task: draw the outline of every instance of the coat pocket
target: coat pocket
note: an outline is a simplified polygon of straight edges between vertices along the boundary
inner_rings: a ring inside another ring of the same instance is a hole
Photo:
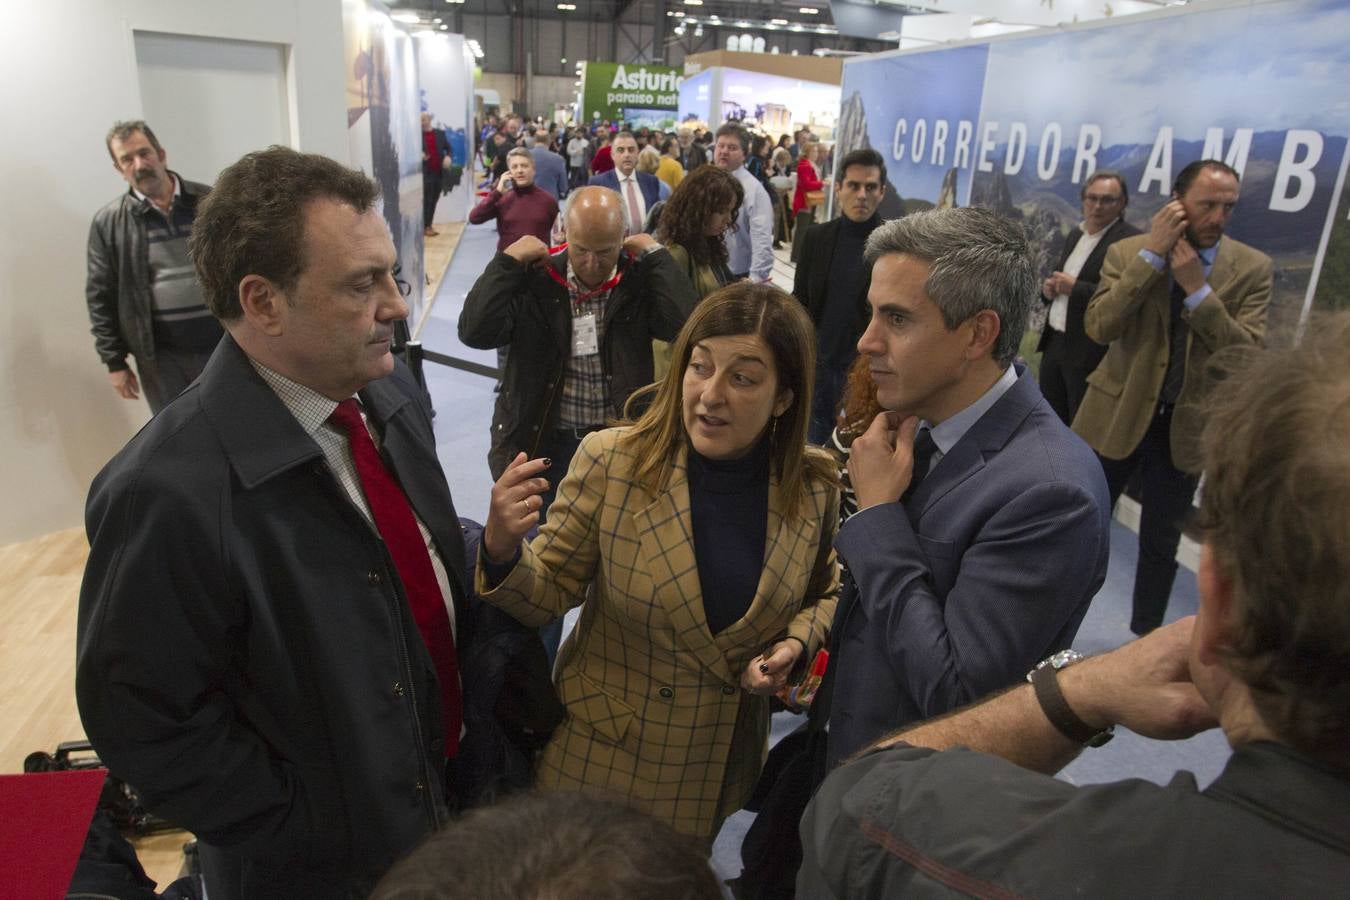
[[[558,687],[568,712],[593,728],[596,732],[617,744],[622,743],[637,714],[632,707],[608,694],[600,685],[578,672],[563,677]]]

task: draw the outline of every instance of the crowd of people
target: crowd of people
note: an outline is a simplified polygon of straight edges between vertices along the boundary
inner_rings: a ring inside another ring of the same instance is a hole
[[[739,881],[741,896],[875,897],[956,890],[982,895],[1309,894],[1350,875],[1350,666],[1350,377],[1347,317],[1331,317],[1298,349],[1263,350],[1272,260],[1223,233],[1239,201],[1240,173],[1215,159],[1185,165],[1168,201],[1141,231],[1125,221],[1126,179],[1100,170],[1082,183],[1083,215],[1052,272],[1038,272],[1023,225],[981,208],[935,209],[881,221],[887,164],[874,149],[852,150],[833,163],[807,130],[775,143],[730,121],[710,131],[559,127],[505,116],[480,133],[486,179],[470,221],[497,224],[497,249],[467,295],[458,327],[463,343],[504,353],[490,431],[491,506],[461,520],[436,452],[427,397],[391,347],[408,291],[370,179],[325,158],[277,147],[248,154],[208,187],[180,179],[145,122],[117,123],[106,145],[129,190],[96,215],[89,242],[89,305],[98,349],[122,397],[144,388],[156,415],[93,481],[86,515],[91,551],[80,600],[77,693],[84,724],[101,758],[156,811],[196,833],[210,897],[718,896],[705,859],[725,819],[764,792],[789,837],[772,845],[775,886]],[[1167,740],[1219,725],[1236,751],[1213,787],[1132,781],[1082,788],[1046,777],[1119,726]],[[1111,508],[1133,477],[1143,505],[1129,644],[1086,660],[1071,645],[1108,568]],[[771,710],[829,659],[809,713],[819,728],[803,778],[762,777]],[[808,226],[791,294],[771,285],[776,209],[830,189],[839,218]],[[1199,615],[1163,626],[1180,534],[1202,473]],[[1047,308],[1039,380],[1018,352],[1036,306]],[[580,608],[576,626],[558,647],[562,614]],[[505,787],[542,792],[494,805]]]

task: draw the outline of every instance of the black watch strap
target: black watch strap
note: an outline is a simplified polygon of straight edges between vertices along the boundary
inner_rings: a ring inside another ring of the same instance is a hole
[[[1056,667],[1044,664],[1033,672],[1030,679],[1039,704],[1049,720],[1061,733],[1074,742],[1091,747],[1100,747],[1114,737],[1113,729],[1098,730],[1083,721],[1069,706],[1058,683]]]

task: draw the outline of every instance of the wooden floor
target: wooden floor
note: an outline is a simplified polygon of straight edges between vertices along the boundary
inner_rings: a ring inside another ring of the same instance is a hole
[[[420,334],[421,326],[426,320],[446,271],[463,235],[465,222],[438,223],[435,227],[439,235],[424,237],[424,265],[427,281],[424,297],[424,310],[422,319],[417,323],[413,338],[417,339]]]
[[[37,750],[53,752],[59,743],[84,738],[74,696],[77,601],[88,546],[82,528],[75,528],[0,548],[0,709],[0,774],[22,773],[24,757]],[[190,835],[176,831],[134,841],[143,866],[162,889],[177,877],[181,864],[181,847]]]

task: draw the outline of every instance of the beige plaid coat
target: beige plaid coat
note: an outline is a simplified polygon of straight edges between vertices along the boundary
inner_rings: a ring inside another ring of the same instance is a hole
[[[561,648],[554,678],[568,715],[547,746],[537,768],[542,789],[597,790],[621,795],[682,832],[711,841],[726,816],[742,807],[760,771],[765,751],[769,716],[767,699],[741,690],[739,680],[749,661],[776,640],[790,634],[805,643],[807,662],[822,644],[835,609],[838,581],[833,539],[837,523],[837,489],[813,482],[806,516],[785,520],[777,482],[770,485],[764,572],[747,615],[714,637],[706,623],[693,545],[685,450],[681,450],[665,490],[654,495],[630,479],[634,461],[615,428],[585,437],[549,511],[549,521],[505,580],[489,591],[480,564],[478,591],[487,600],[527,624],[541,625],[585,601],[578,625]]]

